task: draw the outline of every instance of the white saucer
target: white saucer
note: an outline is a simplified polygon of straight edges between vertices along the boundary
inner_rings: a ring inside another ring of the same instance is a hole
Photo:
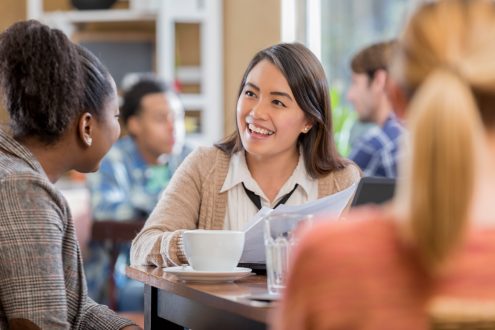
[[[243,278],[252,274],[250,268],[235,267],[237,268],[232,271],[224,271],[220,272],[212,271],[197,271],[193,270],[190,266],[179,266],[177,267],[172,267],[164,268],[164,271],[169,274],[172,274],[176,276],[181,280],[187,281],[204,282],[219,282],[232,281],[237,280]]]

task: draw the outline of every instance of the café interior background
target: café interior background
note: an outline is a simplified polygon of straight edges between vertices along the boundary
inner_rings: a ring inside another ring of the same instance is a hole
[[[350,128],[356,119],[351,107],[345,99],[345,94],[349,78],[349,59],[356,50],[365,45],[378,40],[394,37],[399,30],[408,12],[418,0],[235,0],[222,0],[220,4],[220,42],[222,46],[218,53],[220,58],[218,87],[220,99],[216,104],[223,109],[215,109],[221,122],[214,137],[202,139],[208,143],[233,131],[235,123],[235,108],[238,89],[242,74],[253,55],[260,49],[282,41],[298,41],[304,43],[319,56],[325,68],[330,83],[336,128],[337,140],[340,150],[345,154]],[[152,40],[152,49],[156,49],[156,21],[89,22],[74,24],[73,40],[85,42],[108,40],[108,42],[127,42]],[[196,66],[200,65],[200,54],[201,32],[198,24],[178,23],[175,26],[175,63]],[[1,0],[0,5],[0,29],[3,30],[14,22],[28,18],[28,0]],[[209,114],[186,108],[186,128],[191,132],[205,130],[206,123],[201,122]],[[41,0],[43,13],[59,12],[74,10],[70,0]],[[118,0],[109,10],[131,8],[132,0]],[[195,92],[202,87],[194,84],[182,84],[178,81],[183,93]],[[152,70],[156,71],[156,52],[142,61],[152,61]],[[193,5],[202,6],[206,0],[185,0]],[[0,115],[1,122],[7,122],[7,115],[2,108]],[[184,4],[183,0],[171,0],[172,6],[175,2]],[[133,0],[142,3],[153,3],[153,1]]]
[[[232,110],[235,106],[237,90],[245,67],[255,52],[262,48],[278,42],[280,37],[280,0],[227,0],[222,3],[223,37],[223,51],[221,55],[223,59],[223,85],[222,90],[224,95],[222,104],[225,112],[224,131],[231,131],[234,126],[234,114]],[[155,22],[116,22],[114,23],[85,23],[78,26],[78,30],[90,33],[97,39],[99,35],[112,35],[121,40],[127,35],[131,38],[135,35],[140,34],[145,38],[146,34],[155,34]],[[0,5],[0,27],[2,31],[16,21],[27,19],[27,0],[1,0]],[[186,25],[177,28],[177,40],[179,44],[181,56],[191,57],[192,62],[198,58],[198,33]],[[70,0],[44,0],[43,8],[45,12],[60,10],[73,10]],[[108,10],[116,8],[129,6],[128,1],[119,1]],[[3,109],[1,113],[1,121],[6,121],[7,115]],[[180,33],[184,34],[182,40]]]

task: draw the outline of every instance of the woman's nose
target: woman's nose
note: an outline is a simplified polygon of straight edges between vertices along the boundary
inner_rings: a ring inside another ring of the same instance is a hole
[[[261,100],[258,101],[253,107],[250,113],[251,114],[253,118],[259,119],[263,119],[266,118],[268,112],[268,108],[266,104]]]

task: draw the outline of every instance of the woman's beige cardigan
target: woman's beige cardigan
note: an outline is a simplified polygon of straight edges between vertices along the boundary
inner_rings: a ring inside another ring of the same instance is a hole
[[[131,264],[140,265],[173,266],[187,263],[182,247],[181,234],[184,230],[197,229],[223,229],[227,202],[227,192],[219,193],[222,187],[229,168],[230,156],[215,147],[200,147],[188,156],[176,172],[161,198],[141,231],[133,241],[131,251]],[[318,194],[320,198],[334,193],[346,188],[360,179],[361,172],[356,165],[352,164],[341,170],[333,172],[325,177],[318,180]]]

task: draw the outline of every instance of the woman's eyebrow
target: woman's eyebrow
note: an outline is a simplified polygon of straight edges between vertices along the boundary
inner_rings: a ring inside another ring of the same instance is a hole
[[[292,101],[293,101],[292,97],[287,93],[278,91],[274,91],[270,93],[270,95],[274,95],[281,96],[285,97]]]
[[[260,88],[256,85],[250,82],[246,82],[246,85],[249,86],[257,91],[260,91]]]
[[[292,101],[293,101],[292,97],[289,94],[285,92],[277,91],[272,91],[274,92],[270,92],[270,95],[282,96],[287,98]],[[262,89],[255,84],[250,82],[246,82],[245,85],[250,87],[254,89],[258,92]]]

